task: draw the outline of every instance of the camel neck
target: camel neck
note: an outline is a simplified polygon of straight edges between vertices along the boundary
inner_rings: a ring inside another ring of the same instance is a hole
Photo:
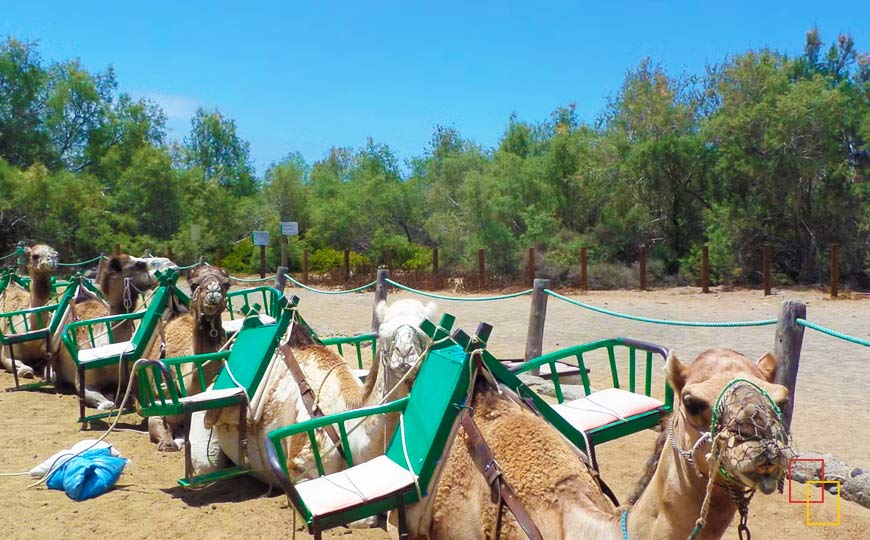
[[[357,438],[358,445],[351,441],[355,461],[364,462],[383,454],[395,431],[398,420],[397,413],[382,415],[373,415],[366,418],[358,431],[362,432]],[[365,407],[377,405],[382,401],[384,393],[391,389],[387,388],[386,373],[374,368],[368,377],[376,377],[374,384],[365,386],[365,392],[362,402]],[[407,389],[398,389],[389,396],[387,402],[402,398],[408,394]]]
[[[689,537],[701,512],[706,491],[707,479],[698,475],[694,468],[677,454],[668,440],[662,449],[658,465],[652,479],[637,502],[629,511],[627,526],[630,538],[658,538],[668,540],[683,540]],[[698,536],[698,540],[718,540],[723,536],[736,511],[736,507],[722,488],[714,487],[710,506],[703,528]],[[673,433],[682,448],[691,448],[695,441],[688,438],[677,422]]]
[[[192,316],[194,320],[195,328],[193,339],[193,350],[194,354],[201,354],[214,352],[218,351],[224,342],[224,336],[220,320],[220,316],[211,316],[201,315],[194,309]]]
[[[49,275],[40,273],[31,273],[30,291],[31,307],[40,307],[46,305],[50,299],[52,290],[51,283],[51,279]]]

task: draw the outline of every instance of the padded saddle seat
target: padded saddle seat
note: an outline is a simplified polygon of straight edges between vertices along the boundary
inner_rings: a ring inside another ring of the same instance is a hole
[[[106,359],[133,352],[135,347],[132,341],[122,341],[124,342],[110,343],[105,345],[84,349],[78,350],[78,364],[86,364],[94,361]]]
[[[585,397],[560,404],[551,407],[575,428],[585,432],[640,414],[660,409],[664,406],[663,402],[649,396],[615,388],[610,388],[594,392]]]
[[[222,327],[227,334],[233,334],[239,331],[242,327],[246,317],[240,317],[235,319],[222,321]],[[257,316],[262,324],[265,325],[271,324],[276,322],[276,319],[266,314],[261,314]]]
[[[412,488],[417,476],[398,465],[384,454],[371,460],[338,472],[296,484],[296,489],[313,515],[320,516],[344,510],[382,498],[393,495],[399,491]]]

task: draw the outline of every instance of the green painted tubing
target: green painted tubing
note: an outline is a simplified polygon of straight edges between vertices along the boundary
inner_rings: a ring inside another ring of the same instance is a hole
[[[693,327],[711,327],[715,328],[728,327],[747,327],[773,325],[777,323],[777,319],[769,319],[750,321],[735,321],[721,322],[687,321],[649,318],[626,314],[590,305],[579,301],[568,298],[549,289],[545,289],[545,293],[553,297],[583,308],[603,314],[640,322],[665,325]]]
[[[104,256],[100,255],[94,258],[77,262],[67,263],[56,263],[60,266],[65,266],[69,267],[82,266],[86,265],[91,264],[105,258]]]
[[[348,438],[346,427],[344,422],[339,422],[338,424],[339,428],[341,443],[344,450],[345,458],[348,467],[353,467],[353,460]]]
[[[190,265],[177,267],[174,269],[176,272],[189,270],[196,267],[207,263],[203,263],[197,262]]]
[[[554,385],[554,388],[557,400],[560,404],[564,402],[564,399],[556,367],[556,362],[552,360],[549,364],[551,371],[551,378]]]
[[[635,392],[636,388],[636,348],[629,348],[629,391]]]
[[[322,460],[317,443],[315,435],[315,431],[312,429],[307,432],[308,437],[311,445],[312,450],[314,453],[316,467],[318,471],[319,476],[324,476],[325,474],[322,462]]]
[[[454,297],[434,294],[418,290],[401,284],[390,279],[386,279],[385,282],[397,288],[427,297],[441,300],[450,301],[475,302],[502,300],[532,294],[533,290],[529,289],[520,292],[497,296],[479,297]]]
[[[849,335],[811,322],[804,319],[797,318],[796,323],[801,326],[807,327],[827,335],[849,342],[867,347],[870,347],[870,340],[866,340]]]
[[[335,295],[345,294],[357,292],[368,289],[377,284],[375,280],[365,285],[353,289],[336,291],[330,291],[313,288],[306,285],[294,279],[289,274],[285,274],[285,276],[290,282],[299,287],[312,292],[320,294]]]
[[[646,360],[645,383],[645,393],[647,396],[651,396],[652,384],[652,367],[653,353],[650,351],[646,351]]]
[[[587,370],[585,364],[583,357],[583,353],[581,352],[576,355],[576,356],[580,370],[581,380],[584,387],[584,392],[587,397],[591,392],[591,384]]]
[[[616,363],[614,347],[612,344],[607,346],[608,356],[611,369],[612,380],[614,388],[619,389],[620,385]]]

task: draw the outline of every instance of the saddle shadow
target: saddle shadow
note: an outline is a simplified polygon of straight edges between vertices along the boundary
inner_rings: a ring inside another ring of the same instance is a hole
[[[164,488],[160,490],[176,499],[180,499],[189,506],[196,507],[208,506],[212,504],[237,502],[259,498],[283,496],[284,492],[279,488],[272,488],[252,478],[241,477],[221,481],[196,488],[185,488],[177,485],[171,488]]]

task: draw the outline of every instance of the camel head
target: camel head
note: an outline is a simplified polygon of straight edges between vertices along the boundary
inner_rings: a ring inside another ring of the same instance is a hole
[[[231,285],[229,275],[224,269],[212,266],[200,266],[194,270],[189,279],[191,290],[191,307],[195,313],[211,317],[219,316],[227,307],[227,294]]]
[[[788,391],[784,386],[773,383],[776,372],[776,360],[770,353],[766,354],[755,363],[735,351],[727,349],[712,349],[702,353],[688,369],[673,354],[669,355],[666,365],[667,378],[678,398],[675,414],[687,436],[683,440],[696,441],[703,437],[709,439],[695,455],[698,470],[709,477],[716,454],[713,450],[714,445],[718,446],[719,468],[714,472],[720,484],[759,490],[768,495],[776,489],[787,470],[788,459],[793,457],[789,433],[782,421],[779,407],[788,400]]]
[[[28,269],[32,277],[36,274],[52,274],[58,267],[58,253],[54,249],[47,245],[43,244],[39,244],[25,248],[25,253]]]
[[[387,374],[394,384],[417,364],[428,344],[428,338],[420,331],[419,326],[423,319],[431,319],[437,311],[437,305],[431,302],[424,306],[421,302],[411,299],[404,299],[393,303],[389,306],[383,301],[376,306],[376,314],[378,322],[378,335],[381,365],[385,369]],[[407,385],[412,381],[406,381]]]
[[[124,254],[117,254],[109,257],[104,263],[104,270],[100,279],[100,288],[107,294],[117,283],[125,286],[129,283],[134,288],[140,291],[150,290],[157,284],[157,280],[149,271],[147,264],[140,259]]]

